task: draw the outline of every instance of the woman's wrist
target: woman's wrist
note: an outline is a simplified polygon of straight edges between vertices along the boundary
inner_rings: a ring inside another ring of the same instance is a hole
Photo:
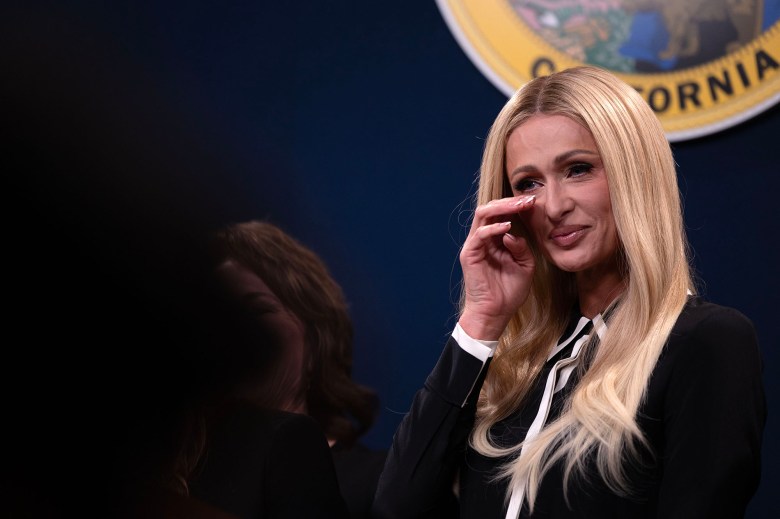
[[[508,319],[498,316],[488,316],[479,314],[465,310],[459,319],[458,323],[465,333],[470,337],[477,340],[488,341],[497,341],[503,333],[508,323]]]

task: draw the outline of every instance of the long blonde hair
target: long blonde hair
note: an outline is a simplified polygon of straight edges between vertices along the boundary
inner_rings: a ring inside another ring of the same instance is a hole
[[[585,459],[592,459],[604,481],[612,491],[623,495],[631,491],[625,464],[638,460],[640,450],[647,443],[635,417],[658,357],[686,301],[688,292],[693,290],[674,161],[660,122],[635,90],[607,72],[591,67],[577,67],[530,81],[507,102],[491,128],[484,151],[477,204],[512,195],[505,166],[506,143],[511,132],[536,113],[567,116],[591,132],[604,164],[620,247],[620,263],[627,287],[611,309],[607,333],[590,352],[592,360],[558,419],[546,425],[535,439],[505,449],[491,441],[490,428],[520,407],[551,350],[563,332],[577,296],[573,276],[548,263],[518,219],[512,230],[526,237],[534,253],[537,265],[530,296],[505,329],[480,395],[476,423],[470,442],[480,454],[494,457],[511,456],[500,475],[511,479],[509,489],[517,482],[523,483],[531,511],[544,474],[557,462],[564,463],[564,490],[573,474],[585,475]],[[595,334],[591,334],[590,347],[595,346]]]

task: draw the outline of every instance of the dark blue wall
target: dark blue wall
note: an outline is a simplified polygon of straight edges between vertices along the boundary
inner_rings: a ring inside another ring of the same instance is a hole
[[[377,389],[382,399],[382,413],[365,441],[376,448],[389,445],[393,431],[434,362],[455,319],[459,274],[457,254],[468,219],[469,204],[486,132],[506,98],[479,73],[453,39],[433,1],[357,2],[206,2],[190,1],[107,3],[101,8],[77,5],[49,7],[28,18],[48,17],[73,29],[73,38],[88,37],[97,53],[108,47],[130,65],[144,85],[169,103],[199,150],[217,165],[216,182],[230,186],[231,199],[215,199],[214,224],[257,218],[270,218],[322,255],[348,296],[356,330],[355,379]],[[780,402],[780,334],[775,318],[780,305],[779,182],[780,108],[776,107],[750,121],[715,135],[672,145],[679,168],[689,235],[704,294],[716,302],[740,308],[757,326],[765,361],[765,380],[770,414],[765,436],[763,484],[750,509],[750,517],[779,517],[780,509],[772,499],[772,489],[780,488],[780,424],[774,411]],[[216,179],[182,170],[178,176],[182,184],[213,185]]]

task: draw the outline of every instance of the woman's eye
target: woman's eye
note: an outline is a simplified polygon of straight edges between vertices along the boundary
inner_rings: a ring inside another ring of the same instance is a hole
[[[530,191],[540,186],[539,182],[535,181],[536,180],[525,178],[527,179],[522,179],[516,182],[512,186],[515,192],[521,193]]]
[[[570,166],[568,172],[570,176],[579,176],[590,172],[593,168],[592,164],[584,163],[580,163]]]

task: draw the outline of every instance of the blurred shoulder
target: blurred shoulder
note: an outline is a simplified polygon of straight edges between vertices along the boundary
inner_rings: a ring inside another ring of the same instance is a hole
[[[217,443],[234,450],[238,448],[244,449],[251,445],[258,450],[272,450],[285,445],[310,445],[316,449],[327,449],[327,443],[323,432],[319,424],[309,416],[261,408],[246,402],[238,401],[227,405],[221,410],[210,430],[210,443]]]

